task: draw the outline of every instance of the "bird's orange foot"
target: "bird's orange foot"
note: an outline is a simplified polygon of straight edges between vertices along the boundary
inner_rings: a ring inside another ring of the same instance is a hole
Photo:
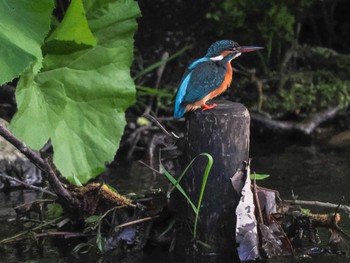
[[[208,105],[204,103],[202,106],[202,111],[205,111],[216,107],[218,105],[214,103],[215,104],[209,105]]]

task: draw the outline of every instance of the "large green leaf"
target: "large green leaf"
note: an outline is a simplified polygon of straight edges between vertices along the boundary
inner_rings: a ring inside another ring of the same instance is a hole
[[[41,62],[42,58],[41,47],[50,28],[51,16],[54,5],[52,0],[20,0],[0,0],[0,67],[1,71],[0,76],[0,85],[7,82],[17,77],[35,60]],[[36,72],[40,69],[40,63],[37,62]]]
[[[89,27],[88,22],[86,18],[85,10],[83,5],[82,0],[72,0],[68,8],[63,20],[55,30],[49,37],[46,44],[45,49],[53,53],[68,53],[83,49],[92,46],[96,46],[96,40],[91,31]]]
[[[34,149],[40,149],[50,138],[54,148],[54,163],[61,173],[70,181],[77,184],[86,182],[103,171],[105,162],[112,160],[117,149],[126,123],[125,118],[125,109],[134,102],[135,90],[134,84],[129,72],[132,60],[133,48],[133,35],[137,27],[136,18],[140,13],[138,6],[133,0],[97,1],[90,1],[86,8],[89,25],[94,36],[97,40],[96,46],[68,54],[48,54],[43,61],[43,67],[40,73],[35,75],[32,70],[23,75],[18,86],[16,96],[19,109],[11,124],[12,131]]]

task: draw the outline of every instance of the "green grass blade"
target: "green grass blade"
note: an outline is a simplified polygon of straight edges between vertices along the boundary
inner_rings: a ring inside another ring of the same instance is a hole
[[[207,182],[208,177],[213,163],[213,159],[211,155],[207,153],[201,153],[192,160],[191,161],[180,175],[178,179],[176,180],[165,168],[160,161],[161,168],[168,179],[173,185],[171,189],[169,191],[170,194],[175,188],[179,190],[180,192],[186,199],[190,204],[195,214],[195,219],[193,233],[194,238],[196,238],[197,228],[200,208],[202,201]],[[182,179],[186,173],[189,168],[193,163],[199,156],[206,156],[208,159],[208,161],[203,174],[203,178],[201,186],[201,190],[199,196],[197,206],[195,206],[179,183]]]
[[[268,174],[260,174],[253,172],[255,173],[250,174],[250,179],[253,180],[263,180],[271,176]]]
[[[136,85],[136,89],[139,96],[154,95],[160,97],[173,98],[174,96],[175,95],[169,92],[165,92],[158,89],[153,88],[144,86]]]
[[[165,175],[172,184],[178,189],[180,193],[184,196],[191,206],[195,214],[199,213],[198,212],[196,207],[190,199],[184,190],[179,183],[165,168],[162,164],[161,162],[160,164],[161,168],[163,171]]]
[[[166,235],[174,226],[176,222],[176,219],[172,219],[168,226],[159,236],[160,237],[162,237]]]
[[[197,226],[198,222],[199,212],[202,200],[206,186],[208,177],[213,163],[213,159],[211,155],[207,153],[206,153],[199,154],[205,156],[209,159],[208,160],[203,176],[203,180],[202,182],[200,194],[197,206],[198,213],[196,213],[196,216],[194,226],[194,238],[196,238]]]
[[[175,53],[167,58],[168,59],[157,61],[159,62],[154,63],[151,65],[147,67],[138,73],[134,78],[134,80],[135,80],[144,75],[150,72],[159,67],[163,64],[168,62],[179,56],[191,47],[189,46],[185,46],[185,47]]]
[[[180,175],[177,181],[176,180],[176,184],[173,184],[173,186],[169,191],[170,193],[175,189],[186,173],[188,169],[189,169],[192,164],[196,159],[198,156],[196,157],[192,160],[191,161],[186,167],[182,173]]]

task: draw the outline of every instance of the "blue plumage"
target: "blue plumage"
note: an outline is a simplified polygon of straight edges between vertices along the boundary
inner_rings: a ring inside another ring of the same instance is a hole
[[[231,60],[242,54],[240,53],[253,51],[262,48],[258,47],[241,47],[236,42],[229,40],[222,40],[216,42],[210,46],[205,56],[191,63],[183,77],[179,88],[177,92],[174,109],[174,118],[181,118],[185,112],[202,107],[206,109],[212,108],[206,104],[206,102],[226,90],[231,81],[232,75],[232,68],[230,64]]]
[[[205,96],[218,88],[222,82],[226,74],[227,69],[226,65],[221,63],[209,60],[200,64],[196,66],[190,74],[191,76],[187,86],[187,90],[185,94],[182,98],[181,104],[185,105],[190,104],[194,102],[199,101],[205,97]]]
[[[207,57],[203,57],[203,58],[197,60],[191,63],[189,67],[188,66],[188,70],[193,70],[199,63],[204,62],[209,60],[211,59]]]
[[[185,78],[183,80],[178,90],[176,97],[176,101],[174,111],[174,117],[176,118],[180,118],[183,116],[185,112],[186,106],[181,106],[181,102],[182,103],[187,91],[189,81],[190,81],[191,76],[191,72],[189,72]]]

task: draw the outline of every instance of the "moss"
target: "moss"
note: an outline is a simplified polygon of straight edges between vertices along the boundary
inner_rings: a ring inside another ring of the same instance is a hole
[[[340,54],[331,49],[322,47],[302,47],[301,50],[297,50],[299,57],[302,57],[304,61],[303,62],[304,65],[311,68],[315,70],[326,70],[331,72],[338,78],[345,80],[350,80],[350,55]]]
[[[263,109],[272,113],[280,112],[302,114],[307,114],[319,111],[326,108],[338,105],[344,106],[349,104],[350,98],[350,80],[343,80],[334,75],[332,72],[324,70],[315,70],[317,71],[298,72],[291,74],[288,78],[288,80],[284,88],[275,93],[266,95],[264,106],[263,104]]]

